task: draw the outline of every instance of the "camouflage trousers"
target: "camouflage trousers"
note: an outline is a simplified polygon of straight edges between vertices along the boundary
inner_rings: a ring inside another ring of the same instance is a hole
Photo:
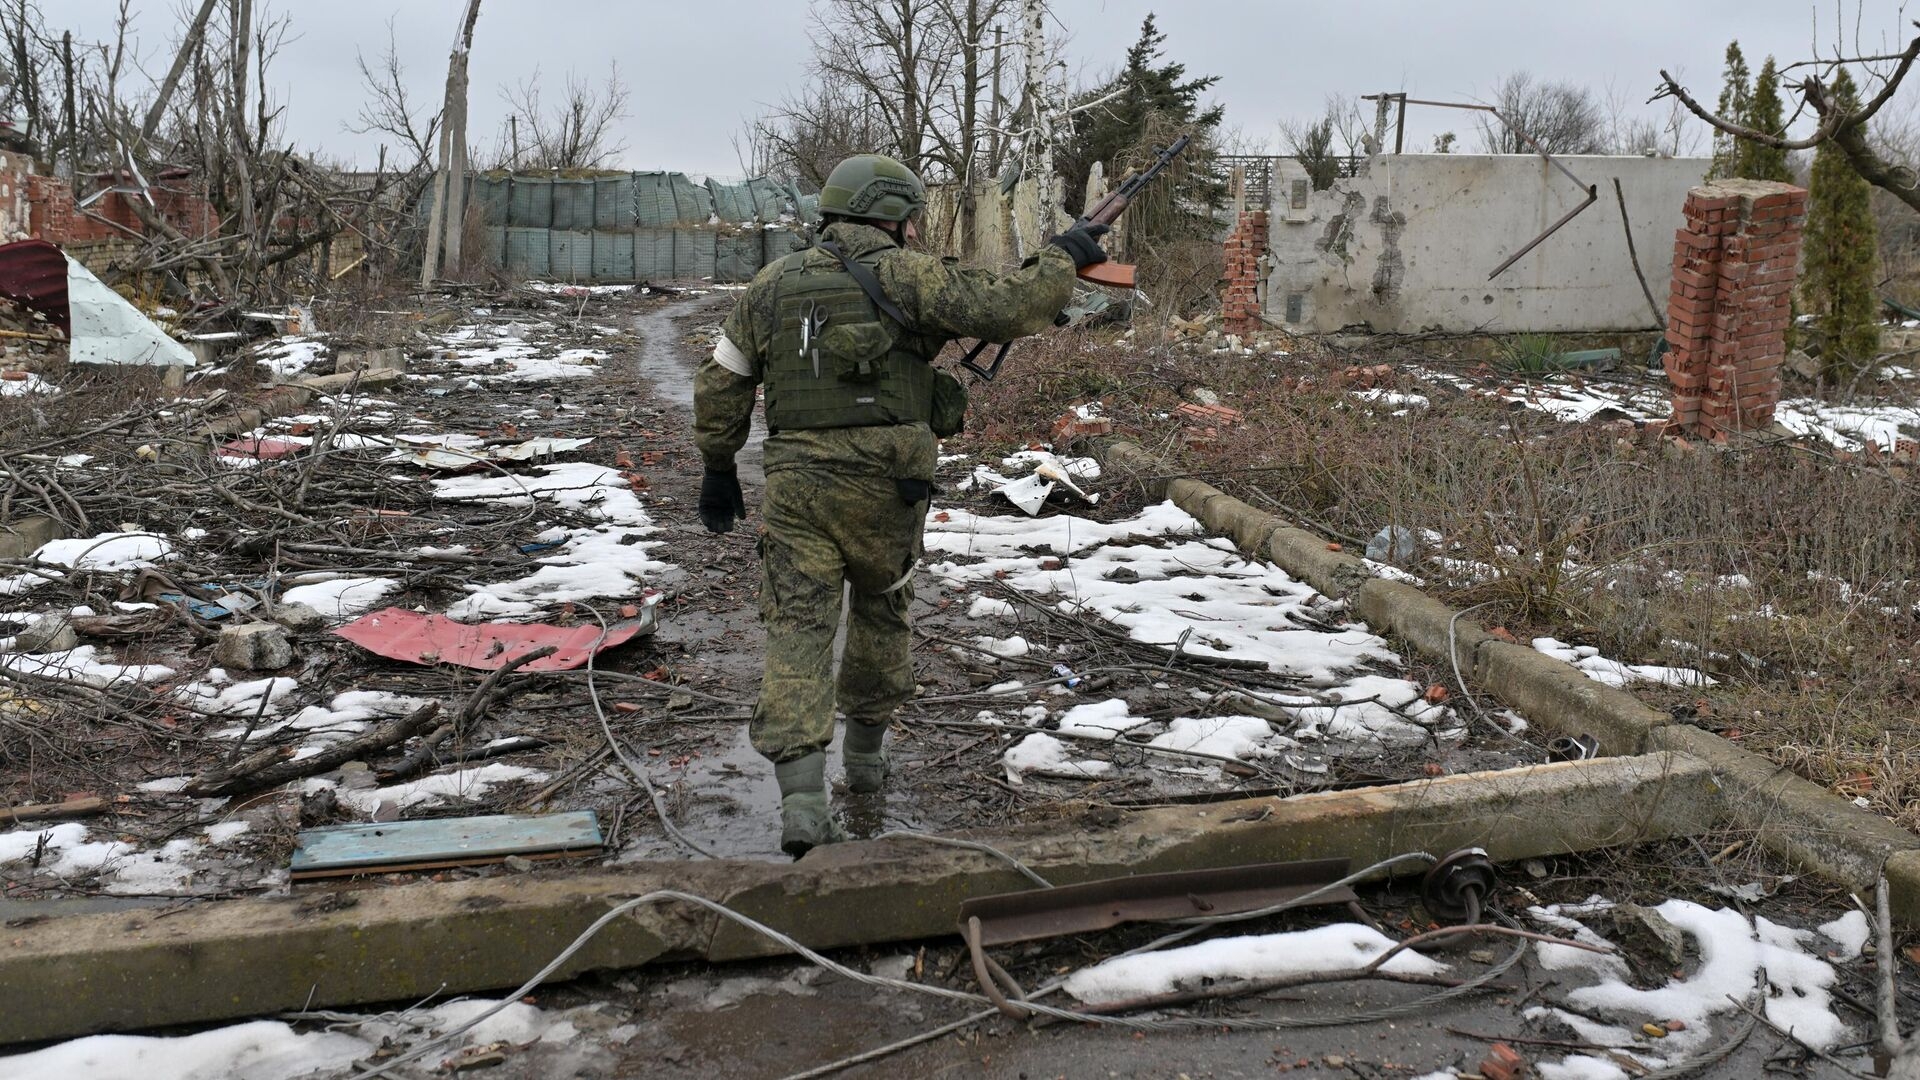
[[[910,570],[919,554],[928,502],[907,503],[893,479],[788,469],[768,474],[762,507],[760,608],[767,639],[764,678],[748,731],[755,750],[777,764],[825,749],[833,737],[836,701],[851,722],[884,723],[913,690],[909,609],[914,594]],[[850,587],[846,641],[836,685],[832,669],[833,643],[841,621],[844,583]]]

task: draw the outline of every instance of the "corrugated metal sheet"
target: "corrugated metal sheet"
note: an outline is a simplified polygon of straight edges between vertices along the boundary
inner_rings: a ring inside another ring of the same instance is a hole
[[[509,227],[504,230],[506,247],[505,266],[512,272],[534,278],[545,278],[551,276],[550,244],[550,231],[544,228],[523,228]]]
[[[67,258],[58,246],[43,239],[28,239],[0,246],[0,296],[44,315],[65,334],[71,334]]]
[[[552,227],[553,217],[553,186],[550,180],[517,178],[512,182],[508,226],[546,229]]]
[[[557,280],[569,282],[585,282],[592,279],[592,234],[587,231],[556,230],[548,232],[550,260],[549,275]]]
[[[592,233],[592,279],[598,282],[626,282],[635,280],[634,234],[630,231],[597,230]]]

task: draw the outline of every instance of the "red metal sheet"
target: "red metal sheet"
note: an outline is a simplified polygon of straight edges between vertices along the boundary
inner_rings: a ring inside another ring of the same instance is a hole
[[[519,656],[551,644],[557,648],[555,654],[522,665],[518,670],[532,672],[570,670],[585,665],[590,653],[624,643],[639,633],[650,619],[633,619],[611,624],[603,641],[598,624],[567,627],[539,624],[486,623],[465,625],[440,615],[423,614],[399,608],[389,608],[362,617],[336,629],[333,633],[378,655],[406,662],[424,664],[448,663],[480,670],[495,670]]]
[[[307,444],[281,439],[247,437],[231,441],[221,447],[221,453],[226,456],[269,460],[287,457],[305,449]]]
[[[71,323],[68,297],[66,257],[59,247],[46,240],[30,239],[0,246],[0,296],[31,310],[42,312],[62,333],[71,336]]]

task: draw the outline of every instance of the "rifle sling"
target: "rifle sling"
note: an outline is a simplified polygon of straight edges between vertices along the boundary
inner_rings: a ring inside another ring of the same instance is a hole
[[[887,296],[877,278],[868,267],[852,259],[833,241],[821,241],[815,246],[834,256],[865,293],[883,313],[904,328],[909,326],[907,318]],[[977,343],[961,362],[968,369],[986,381],[993,380],[1012,343],[1000,343],[995,359],[989,367],[981,367],[975,361],[990,343],[983,340]]]
[[[870,269],[852,259],[835,242],[823,241],[815,246],[834,256],[859,286],[884,314],[904,328],[910,326],[907,318],[901,311],[885,294],[877,278]]]

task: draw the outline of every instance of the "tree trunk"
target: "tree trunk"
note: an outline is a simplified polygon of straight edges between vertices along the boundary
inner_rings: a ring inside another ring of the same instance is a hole
[[[196,53],[217,0],[204,0],[188,28],[179,50],[146,115],[140,131],[140,142],[148,141],[157,129],[172,95],[182,75]]]
[[[1022,178],[1031,188],[1035,205],[1030,218],[1023,223],[1016,212],[1016,258],[1024,259],[1053,233],[1058,206],[1061,202],[1055,166],[1056,143],[1054,125],[1055,111],[1049,84],[1044,21],[1046,10],[1043,0],[1024,0],[1025,96],[1029,113],[1029,127],[1024,141]]]
[[[64,85],[64,99],[65,155],[70,173],[70,183],[75,193],[79,194],[80,174],[80,158],[75,91],[76,68],[73,55],[72,32],[63,33],[62,54]]]
[[[249,77],[252,0],[231,0],[231,84],[227,124],[230,141],[240,230],[243,237],[243,275],[249,279],[260,264],[265,238],[260,234],[251,164],[252,153],[248,138],[247,98]]]
[[[1870,184],[1887,192],[1913,209],[1920,211],[1920,186],[1916,186],[1916,173],[1912,167],[1891,165],[1877,153],[1868,140],[1868,125],[1863,122],[1839,127],[1832,137],[1834,144],[1843,151],[1852,168]]]

